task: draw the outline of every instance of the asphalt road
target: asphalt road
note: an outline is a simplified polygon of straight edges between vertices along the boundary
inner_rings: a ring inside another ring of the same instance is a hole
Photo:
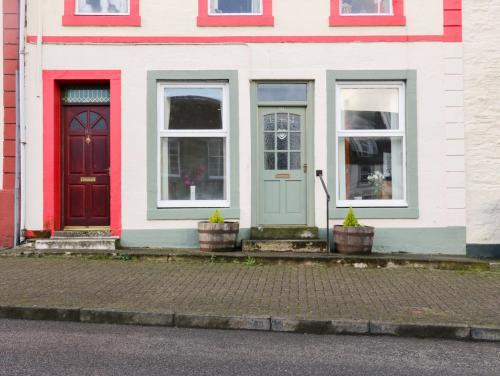
[[[200,330],[45,322],[0,320],[0,375],[149,375],[215,375],[219,376],[232,375],[371,375],[440,375],[500,375],[500,344],[431,340],[404,339],[385,337],[320,336],[274,333]]]

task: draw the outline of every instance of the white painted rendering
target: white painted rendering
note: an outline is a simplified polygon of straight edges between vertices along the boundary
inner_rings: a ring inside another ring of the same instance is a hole
[[[476,244],[500,244],[500,50],[499,45],[500,35],[498,24],[500,17],[500,2],[488,0],[464,0],[464,43],[465,89],[466,168],[467,176],[466,184],[467,190],[467,243]]]
[[[28,45],[28,61],[26,99],[28,132],[27,137],[27,209],[26,228],[31,229],[43,228],[42,210],[43,200],[41,187],[43,182],[42,159],[42,94],[40,70],[122,69],[122,218],[124,230],[179,228],[195,228],[197,221],[163,220],[147,221],[146,134],[146,100],[147,70],[235,70],[239,71],[240,135],[240,173],[241,228],[248,228],[251,224],[251,186],[250,113],[250,81],[264,79],[301,79],[315,81],[314,107],[315,127],[315,169],[323,169],[326,175],[334,171],[334,166],[327,166],[327,127],[326,70],[400,70],[417,69],[419,197],[420,218],[414,219],[362,220],[364,224],[390,228],[401,227],[407,228],[428,227],[465,226],[464,167],[462,109],[463,101],[460,80],[461,49],[454,46],[441,43],[355,43],[349,44],[250,44],[211,45]],[[315,182],[315,224],[322,228],[326,227],[324,194],[320,184]]]
[[[329,27],[330,5],[330,0],[310,0],[306,2],[302,0],[273,0],[273,13],[275,20],[275,27],[196,27],[196,20],[198,13],[198,0],[192,0],[179,2],[179,0],[141,0],[140,13],[142,20],[142,27],[112,27],[108,28],[96,27],[63,27],[61,18],[64,12],[64,1],[45,0],[28,0],[28,35],[36,35],[38,31],[39,7],[42,7],[40,20],[43,24],[42,30],[45,35],[88,35],[151,36],[215,36],[234,35],[271,36],[292,35],[296,36],[305,35],[411,35],[441,35],[443,31],[443,5],[441,0],[405,0],[405,14],[407,18],[407,25],[399,27]]]

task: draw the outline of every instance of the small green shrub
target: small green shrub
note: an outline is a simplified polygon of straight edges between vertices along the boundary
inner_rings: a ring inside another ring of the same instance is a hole
[[[132,261],[133,257],[128,254],[124,253],[125,254],[120,254],[119,256],[119,260],[124,261]]]
[[[350,207],[346,216],[344,220],[343,225],[345,227],[360,227],[360,225],[352,207]]]
[[[209,222],[213,224],[216,223],[220,224],[224,223],[224,219],[221,215],[219,211],[219,210],[216,209],[213,214],[209,217]]]
[[[256,259],[252,257],[248,256],[243,262],[244,265],[249,266],[255,266],[256,264]]]

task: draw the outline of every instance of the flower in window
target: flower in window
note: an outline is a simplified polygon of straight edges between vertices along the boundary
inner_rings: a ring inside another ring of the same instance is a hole
[[[374,192],[375,196],[380,197],[382,194],[384,187],[385,176],[379,171],[377,170],[372,174],[367,177],[368,182],[372,185]]]

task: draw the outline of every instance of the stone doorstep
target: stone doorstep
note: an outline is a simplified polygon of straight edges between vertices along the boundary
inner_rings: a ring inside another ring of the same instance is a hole
[[[243,252],[289,252],[312,253],[327,253],[327,245],[326,241],[320,240],[244,240],[242,243],[242,248]]]
[[[35,249],[39,251],[42,250],[65,250],[69,251],[74,250],[85,250],[108,251],[112,251],[116,250],[116,245],[119,239],[118,237],[101,237],[97,238],[87,237],[59,238],[41,239],[35,241]]]
[[[403,337],[466,340],[500,342],[500,327],[487,327],[452,324],[430,323],[401,323],[346,319],[316,320],[245,315],[239,316],[162,312],[147,312],[129,311],[116,309],[86,308],[0,306],[0,319],[44,320],[49,321],[70,321],[86,323],[152,326],[207,329],[232,330],[248,330],[282,332],[323,335],[330,334],[355,335],[385,335]]]
[[[308,239],[317,240],[319,239],[319,231],[318,227],[312,226],[299,226],[291,225],[289,226],[283,225],[251,227],[250,232],[250,239],[255,240],[304,240]]]
[[[86,237],[95,238],[108,237],[112,236],[110,231],[106,230],[62,230],[58,231],[55,231],[52,238],[73,238],[78,237],[76,238]]]

